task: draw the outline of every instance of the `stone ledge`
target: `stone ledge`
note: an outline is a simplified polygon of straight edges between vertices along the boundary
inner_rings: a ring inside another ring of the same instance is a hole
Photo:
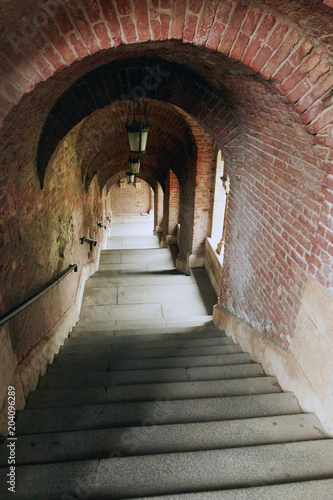
[[[239,319],[234,315],[225,309],[220,304],[214,305],[213,316],[213,322],[225,331],[226,335],[232,337],[234,341],[240,345],[243,351],[249,353],[254,361],[261,363],[267,375],[275,375],[283,391],[293,392],[302,408],[306,412],[315,412],[329,436],[333,436],[333,418],[317,394],[309,380],[307,375],[291,352],[286,351],[270,340],[266,338],[253,328]]]

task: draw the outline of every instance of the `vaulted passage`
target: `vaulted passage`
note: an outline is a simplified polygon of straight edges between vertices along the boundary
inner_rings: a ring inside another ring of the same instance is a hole
[[[86,280],[102,271],[101,252],[131,247],[141,251],[150,272],[150,245],[162,255],[172,249],[172,272],[183,279],[201,279],[204,268],[216,296],[210,319],[270,376],[276,376],[282,389],[294,393],[303,411],[315,413],[327,433],[333,436],[333,342],[333,94],[332,57],[333,8],[331,0],[293,2],[226,0],[9,0],[0,3],[0,317],[0,433],[8,433],[8,385],[16,388],[16,410],[22,410],[29,395],[84,312]],[[136,102],[136,120],[149,123],[146,153],[140,154],[140,169],[131,185],[127,183],[130,153],[126,127]],[[117,320],[108,314],[105,321],[119,321],[134,313],[133,304],[126,304]],[[190,303],[191,287],[173,308]],[[122,276],[122,267],[113,269],[115,276]],[[139,285],[138,276],[133,272],[133,286]],[[198,316],[191,305],[189,315]]]

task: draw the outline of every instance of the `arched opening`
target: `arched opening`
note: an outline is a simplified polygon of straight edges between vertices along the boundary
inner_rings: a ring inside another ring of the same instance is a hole
[[[118,174],[116,182],[112,183],[109,189],[109,193],[112,213],[111,220],[111,237],[124,236],[149,236],[153,235],[154,227],[154,192],[151,186],[137,175],[134,184],[128,184],[124,171]]]
[[[265,342],[261,359],[282,367],[286,388],[294,385],[293,375],[287,371],[291,357],[313,386],[316,396],[308,398],[328,422],[331,418],[331,364],[322,353],[331,351],[329,318],[314,298],[332,307],[332,96],[331,39],[328,26],[330,8],[322,2],[312,6],[317,18],[306,15],[307,9],[276,2],[153,2],[154,8],[139,2],[60,2],[50,13],[37,0],[32,3],[9,1],[2,7],[3,37],[0,67],[2,73],[0,115],[2,160],[0,209],[3,217],[0,229],[2,306],[7,311],[73,262],[74,256],[82,270],[82,281],[93,269],[106,237],[98,224],[105,225],[112,209],[107,194],[109,179],[126,169],[128,153],[124,128],[128,99],[141,93],[147,100],[152,128],[142,179],[156,191],[156,182],[165,193],[169,172],[174,172],[179,184],[179,216],[180,228],[178,268],[186,272],[205,263],[205,239],[212,229],[212,203],[214,195],[216,147],[223,151],[230,180],[230,192],[225,239],[223,273],[219,283],[220,313],[229,326],[228,334],[248,333],[244,344],[256,354],[263,338]],[[36,348],[50,328],[67,313],[68,300],[60,301],[51,309],[45,297],[41,310],[53,310],[37,328],[32,312],[22,324],[10,323],[1,356],[11,361],[3,379],[3,395],[17,364]],[[315,363],[308,360],[312,338],[320,338],[319,357],[323,356],[321,377],[317,375]],[[99,243],[97,248],[80,247],[79,239],[86,235]],[[71,277],[70,291],[78,290],[78,277]],[[159,211],[154,230],[166,224]],[[75,324],[77,309],[68,323]]]

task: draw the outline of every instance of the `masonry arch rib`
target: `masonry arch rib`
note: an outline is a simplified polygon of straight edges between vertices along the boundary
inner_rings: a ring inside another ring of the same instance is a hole
[[[30,92],[35,85],[48,79],[58,71],[71,66],[79,59],[83,62],[82,70],[85,74],[94,66],[99,66],[106,55],[117,47],[124,51],[123,44],[129,47],[138,42],[153,42],[170,39],[177,40],[199,47],[206,47],[217,54],[230,57],[252,68],[266,79],[273,79],[280,89],[297,108],[308,128],[324,146],[330,144],[331,117],[324,106],[317,106],[325,101],[324,94],[330,87],[331,66],[326,52],[330,49],[329,39],[323,35],[317,48],[312,42],[313,31],[311,23],[302,23],[302,12],[292,17],[293,9],[277,8],[264,5],[240,2],[233,4],[214,2],[214,7],[206,0],[199,9],[177,2],[169,6],[169,25],[162,30],[153,28],[154,22],[163,13],[147,8],[146,2],[142,2],[142,8],[134,8],[127,4],[131,22],[126,25],[119,10],[105,2],[93,9],[86,3],[59,4],[55,13],[47,13],[39,2],[34,2],[28,16],[18,4],[15,14],[4,9],[4,20],[11,17],[11,31],[3,42],[2,65],[10,68],[4,76],[8,84],[3,94],[3,119],[24,93]],[[324,6],[317,16],[327,27],[327,16],[332,15],[329,7]],[[23,29],[28,24],[31,29],[29,37]],[[37,24],[39,16],[44,18],[42,25]],[[289,12],[290,16],[282,15],[281,10]],[[49,43],[52,47],[51,51],[45,49]],[[194,25],[190,29],[189,18]],[[300,28],[305,25],[308,32]],[[291,21],[299,21],[299,26]],[[318,100],[315,107],[311,106]]]

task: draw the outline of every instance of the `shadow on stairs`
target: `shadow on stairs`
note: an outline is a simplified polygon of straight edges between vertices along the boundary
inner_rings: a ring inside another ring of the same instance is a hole
[[[333,499],[333,440],[328,439],[316,416],[302,412],[293,394],[282,392],[275,377],[266,376],[261,366],[212,323],[212,310],[216,297],[203,270],[196,270],[188,277],[176,272],[169,249],[154,248],[126,249],[122,238],[121,247],[103,251],[99,271],[87,281],[79,322],[34,392],[30,393],[26,408],[17,414],[16,481],[15,499],[93,499],[168,498],[190,500],[240,499],[273,500]],[[8,449],[5,441],[0,447],[0,498],[12,498],[6,487],[8,468]]]

